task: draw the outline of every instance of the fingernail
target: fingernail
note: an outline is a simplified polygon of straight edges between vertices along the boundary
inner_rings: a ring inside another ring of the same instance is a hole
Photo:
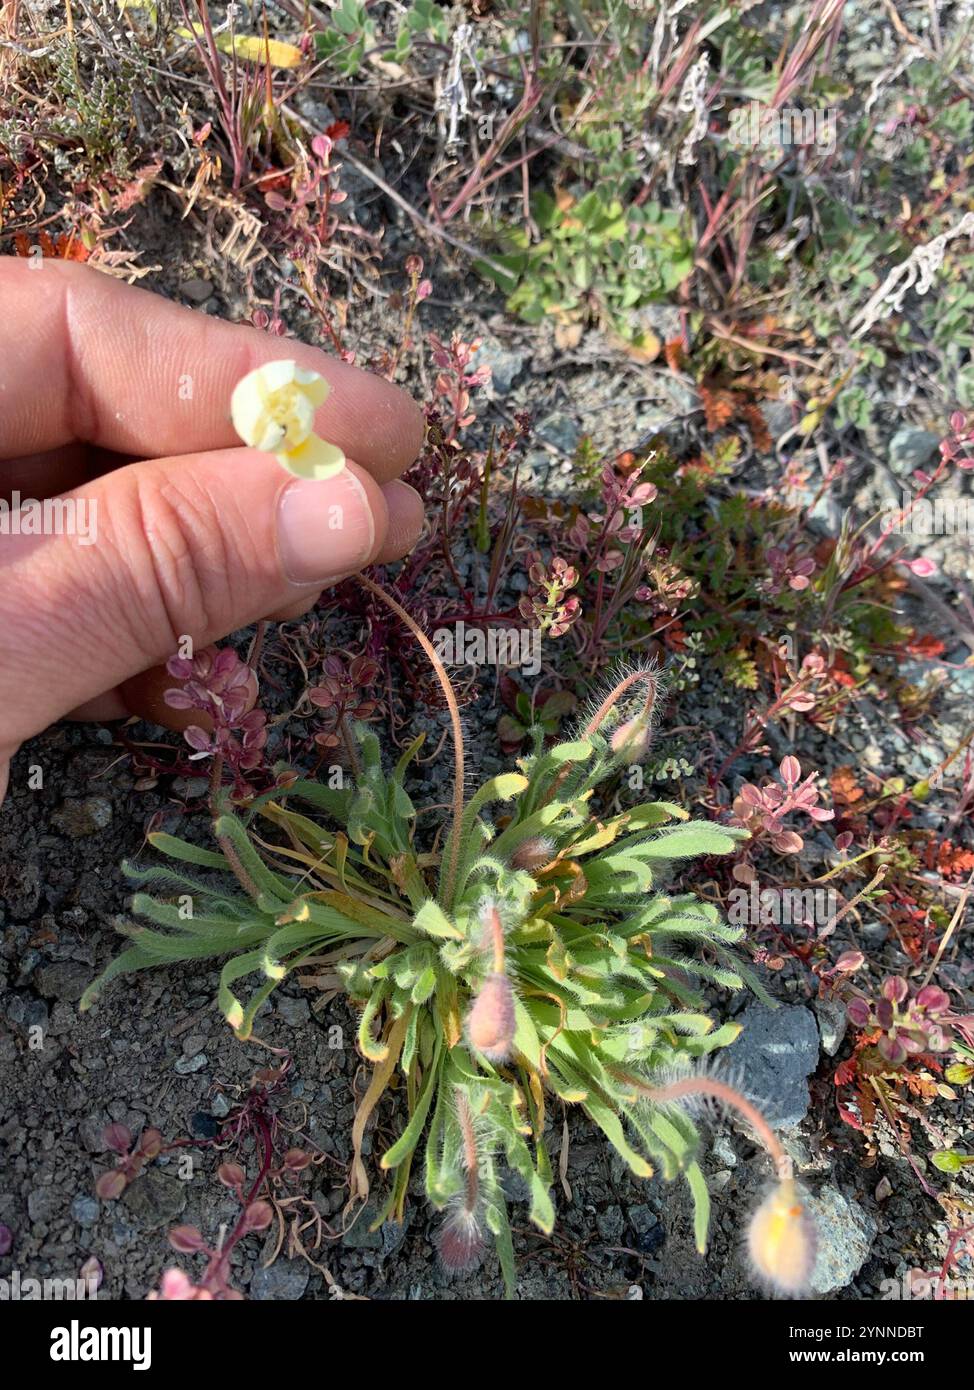
[[[326,584],[331,578],[360,568],[371,558],[375,541],[375,523],[365,489],[352,472],[347,469],[328,481],[297,480],[285,487],[278,504],[278,541],[282,567],[288,579],[296,585]]]

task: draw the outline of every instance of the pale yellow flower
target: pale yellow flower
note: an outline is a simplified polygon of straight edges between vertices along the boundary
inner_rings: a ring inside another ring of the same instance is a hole
[[[280,360],[267,363],[249,373],[238,382],[231,399],[231,415],[234,427],[244,443],[259,450],[273,453],[284,468],[298,477],[321,480],[334,476],[345,466],[345,455],[339,447],[323,440],[314,431],[315,411],[326,401],[331,389],[329,383],[317,373],[299,368],[294,360]]]
[[[807,1290],[816,1261],[816,1229],[809,1213],[806,1200],[792,1179],[785,1179],[778,1182],[752,1215],[748,1232],[748,1246],[753,1266],[762,1280],[779,1293],[796,1296]]]

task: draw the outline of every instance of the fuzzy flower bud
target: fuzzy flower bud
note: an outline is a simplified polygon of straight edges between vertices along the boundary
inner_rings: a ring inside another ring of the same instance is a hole
[[[788,1295],[799,1295],[807,1288],[815,1264],[816,1248],[816,1231],[805,1199],[792,1179],[779,1181],[752,1215],[748,1232],[748,1245],[751,1261],[758,1275],[777,1292]]]
[[[448,1216],[437,1232],[434,1240],[441,1263],[445,1271],[450,1274],[468,1273],[480,1264],[485,1248],[484,1235],[476,1213],[459,1204]]]
[[[504,1062],[510,1057],[516,1027],[515,1004],[513,989],[506,975],[498,973],[488,975],[474,1001],[467,1019],[467,1034],[471,1047],[492,1062]]]
[[[231,399],[231,415],[234,427],[245,444],[262,451],[274,453],[281,465],[298,477],[321,480],[336,475],[345,464],[345,456],[340,448],[321,439],[314,431],[315,412],[330,395],[330,385],[317,373],[299,368],[294,360],[280,360],[267,363],[249,373],[238,382]]]
[[[546,836],[532,836],[521,843],[511,856],[511,865],[515,868],[529,872],[545,867],[551,860],[555,851],[554,842]]]
[[[613,753],[625,753],[634,761],[642,760],[647,751],[650,743],[652,730],[647,715],[641,714],[622,723],[615,729],[610,738],[610,747]]]

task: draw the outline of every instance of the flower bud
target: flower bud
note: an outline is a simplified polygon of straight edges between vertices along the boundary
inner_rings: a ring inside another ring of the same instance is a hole
[[[752,1215],[748,1232],[748,1247],[752,1264],[762,1279],[776,1291],[783,1294],[798,1295],[807,1288],[815,1264],[816,1246],[816,1231],[804,1197],[791,1179],[778,1182]]]
[[[471,1271],[479,1265],[485,1248],[484,1237],[476,1213],[459,1205],[443,1222],[434,1239],[438,1254],[444,1269],[451,1274],[459,1274]]]
[[[492,1062],[505,1062],[510,1055],[516,1027],[515,1003],[513,989],[506,975],[495,972],[487,976],[474,1001],[467,1019],[467,1034],[471,1047]]]
[[[610,736],[610,749],[615,754],[624,753],[635,762],[641,760],[648,750],[652,732],[649,719],[644,713],[622,722]]]
[[[554,842],[546,836],[532,836],[522,842],[511,856],[511,865],[515,868],[530,872],[544,867],[550,862],[554,854]]]

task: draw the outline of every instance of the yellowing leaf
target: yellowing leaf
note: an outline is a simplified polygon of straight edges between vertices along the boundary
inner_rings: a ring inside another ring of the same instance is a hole
[[[298,47],[282,41],[247,35],[233,35],[224,33],[215,37],[216,45],[222,52],[232,54],[244,61],[258,63],[269,62],[272,67],[291,68],[298,66],[302,61],[304,56]],[[183,27],[176,31],[182,38],[202,37],[205,31],[201,23],[194,23],[191,29]]]

